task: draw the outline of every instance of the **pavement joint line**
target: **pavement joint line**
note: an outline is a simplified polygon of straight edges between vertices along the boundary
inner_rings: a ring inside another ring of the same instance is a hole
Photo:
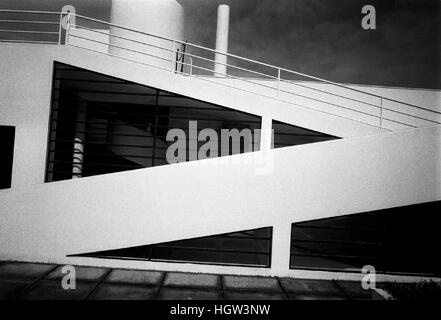
[[[84,300],[88,300],[97,289],[104,281],[113,270],[112,268],[109,268],[100,279],[99,279],[94,287],[84,299]]]
[[[381,296],[384,300],[395,300],[395,299],[389,292],[385,290],[380,288],[375,288],[375,286],[372,290],[376,292],[377,292],[377,294]]]
[[[158,300],[159,295],[164,283],[165,279],[166,276],[168,272],[163,272],[163,273],[162,277],[158,284],[158,289],[155,295],[154,300]]]
[[[251,289],[243,290],[229,289],[224,290],[227,292],[238,293],[243,293],[256,294],[260,294],[258,293],[273,295],[278,294],[282,294],[283,296],[283,293],[276,291],[259,291]]]
[[[253,291],[251,292],[268,293],[281,293],[281,291],[279,290],[270,290],[262,288],[228,288],[224,289],[227,291],[244,292],[248,292]]]
[[[283,286],[279,277],[276,277],[278,283],[284,296],[287,298],[285,299],[289,299],[289,297]]]
[[[353,300],[352,298],[340,284],[334,279],[331,280],[331,281],[344,295],[347,300]]]
[[[179,285],[180,286],[175,285],[169,286],[171,285],[163,285],[162,288],[169,289],[188,289],[192,290],[211,291],[219,291],[221,290],[217,287],[218,288],[208,287],[197,286]]]
[[[223,279],[223,275],[219,275],[220,289],[220,295],[222,299],[222,300],[226,300],[224,286]]]
[[[38,283],[51,273],[57,269],[60,265],[56,264],[55,264],[53,268],[52,268],[48,271],[44,273],[39,277],[33,281],[31,283],[20,290],[19,289],[18,296],[20,297],[24,297],[26,293],[27,293],[34,288],[37,284]]]
[[[105,278],[103,282],[106,284],[113,285],[119,285],[136,286],[140,287],[139,286],[151,288],[155,288],[158,287],[158,284],[150,283],[133,282],[127,281],[107,281]],[[114,270],[113,268],[112,271]]]

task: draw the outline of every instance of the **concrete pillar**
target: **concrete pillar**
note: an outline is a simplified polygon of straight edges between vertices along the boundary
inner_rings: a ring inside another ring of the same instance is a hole
[[[291,242],[290,244],[291,236],[291,225],[289,222],[283,221],[283,223],[278,223],[273,226],[272,252],[271,267],[273,273],[277,274],[286,273],[289,268],[290,258],[290,250]]]
[[[182,6],[178,1],[174,0],[112,0],[111,13],[111,23],[151,34],[182,41],[184,40],[184,10]],[[176,54],[172,54],[173,42],[115,27],[110,27],[110,33],[121,38],[110,37],[110,44],[124,48],[124,49],[109,46],[109,53],[115,55],[140,62],[168,69],[174,68],[173,64]],[[175,49],[182,50],[182,44],[176,43]],[[128,38],[139,42],[134,42],[122,38]],[[144,45],[143,42],[151,45],[153,46]],[[131,49],[131,51],[125,49]]]
[[[217,22],[216,43],[216,51],[227,53],[228,51],[228,45],[229,23],[229,12],[230,10],[228,5],[223,4],[218,6]],[[227,56],[223,54],[219,53],[215,53],[215,76],[219,76],[226,75],[227,71],[227,68],[225,64],[227,64]]]
[[[78,110],[77,114],[76,121],[74,140],[73,160],[72,171],[72,178],[78,178],[82,177],[83,167],[84,145],[85,139],[87,107],[87,102],[80,102],[78,106]]]
[[[261,122],[261,128],[260,147],[260,151],[262,151],[271,150],[273,142],[272,125],[272,118],[271,118],[267,116],[263,116]]]

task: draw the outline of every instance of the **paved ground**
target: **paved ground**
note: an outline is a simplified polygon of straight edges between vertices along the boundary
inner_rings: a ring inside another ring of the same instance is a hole
[[[202,274],[100,268],[76,266],[76,290],[64,290],[61,285],[62,278],[61,265],[8,262],[0,262],[0,299],[35,299],[39,300],[54,299],[134,299],[139,300],[150,299],[169,300],[180,299],[187,300],[191,299],[200,300],[225,299],[229,300],[248,299],[254,300],[267,299],[283,300],[288,299],[331,299],[335,300],[360,299],[371,299],[379,297],[370,291],[362,289],[360,282],[317,280],[310,280],[286,278],[256,277]]]

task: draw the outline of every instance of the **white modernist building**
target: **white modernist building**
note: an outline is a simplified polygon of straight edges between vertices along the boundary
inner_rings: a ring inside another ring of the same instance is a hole
[[[291,276],[357,278],[363,265],[372,265],[386,279],[440,276],[441,267],[436,258],[439,236],[434,221],[441,198],[441,91],[434,90],[339,84],[259,62],[228,54],[228,6],[219,6],[216,50],[185,42],[184,36],[184,9],[176,0],[112,1],[111,22],[93,19],[74,12],[23,12],[0,10],[0,22],[12,31],[0,33],[0,122],[2,150],[0,205],[0,259],[24,261],[220,273]],[[182,137],[184,148],[180,156],[169,152]],[[222,132],[227,134],[229,150],[222,152]],[[29,28],[29,21],[40,21],[37,27]],[[205,153],[207,159],[200,159],[201,147]]]

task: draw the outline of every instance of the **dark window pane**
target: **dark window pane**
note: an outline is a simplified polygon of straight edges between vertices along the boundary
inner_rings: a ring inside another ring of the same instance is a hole
[[[373,265],[377,272],[400,273],[413,273],[435,275],[441,275],[441,267],[438,257],[438,245],[441,240],[437,216],[441,208],[441,202],[427,203],[331,218],[292,224],[290,268],[321,269],[343,271],[359,271],[365,265]]]
[[[184,162],[190,160],[190,152],[197,152],[206,141],[196,141],[195,147],[191,147],[189,143],[196,140],[200,131],[207,128],[215,130],[220,138],[221,129],[255,130],[260,128],[262,118],[253,115],[145,86],[59,63],[55,63],[49,143],[49,149],[46,182],[55,181],[149,167],[168,164],[166,157],[166,150],[174,141],[165,141],[169,129],[182,129],[187,137]],[[245,147],[243,139],[237,146],[230,144],[230,149],[224,155],[253,151]],[[196,137],[189,137],[189,121],[197,121]],[[218,146],[218,153],[208,153],[210,157],[221,156],[221,140],[215,142]],[[253,150],[258,150],[257,142]]]
[[[83,256],[107,258],[138,259],[157,261],[182,262],[205,263],[211,264],[234,265],[238,265],[262,267],[270,267],[272,232],[272,227],[258,229],[217,235],[150,245],[127,248],[97,252],[79,255]]]
[[[277,148],[305,144],[330,140],[337,139],[339,138],[337,137],[318,132],[299,127],[278,121],[273,120],[272,125],[274,132],[274,140],[273,138],[274,148]]]

